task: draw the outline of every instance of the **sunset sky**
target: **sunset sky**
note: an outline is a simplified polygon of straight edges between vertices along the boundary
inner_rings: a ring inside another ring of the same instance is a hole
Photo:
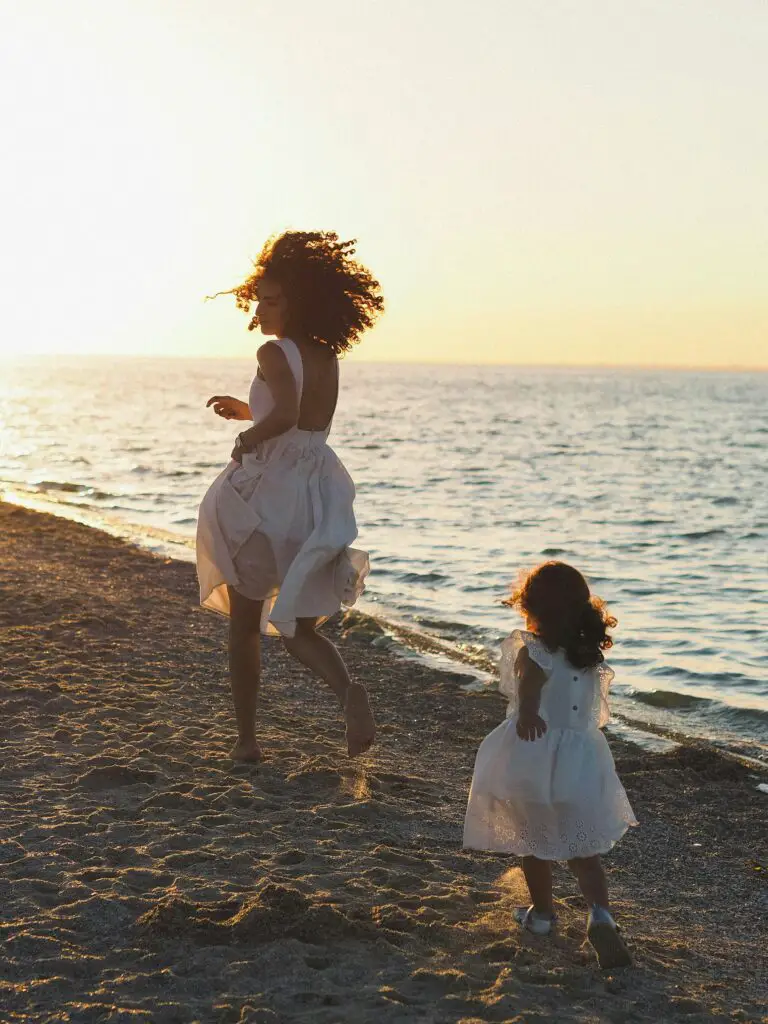
[[[605,363],[768,366],[768,4],[763,0],[475,0],[285,0],[279,4],[254,0],[0,0],[0,197],[0,343],[5,353],[127,353],[181,356],[248,356],[257,342],[229,298],[203,303],[203,296],[238,283],[267,235],[288,227],[333,229],[359,240],[359,254],[382,281],[389,312],[353,358],[450,362]]]

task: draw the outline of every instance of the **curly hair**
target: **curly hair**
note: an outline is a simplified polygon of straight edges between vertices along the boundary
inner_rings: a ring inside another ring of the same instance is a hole
[[[229,291],[216,293],[234,295],[237,307],[248,313],[257,296],[257,286],[265,276],[281,285],[288,304],[288,325],[290,330],[329,347],[337,354],[347,351],[358,342],[362,333],[372,326],[385,307],[379,284],[367,269],[354,259],[356,240],[340,241],[337,232],[321,231],[304,232],[291,230],[268,239],[254,263],[254,270],[242,283]],[[254,315],[249,325],[249,331],[258,327],[258,317]]]
[[[577,668],[595,667],[604,660],[602,652],[613,647],[613,641],[607,631],[616,627],[618,620],[609,613],[604,602],[599,598],[590,594],[589,586],[580,572],[564,562],[548,561],[524,575],[511,596],[503,604],[517,609],[533,623],[535,632],[551,650],[564,649],[569,662]]]

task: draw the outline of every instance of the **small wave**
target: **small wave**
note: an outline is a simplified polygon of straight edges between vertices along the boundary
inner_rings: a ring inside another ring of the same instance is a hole
[[[449,578],[443,574],[436,572],[421,573],[415,572],[402,573],[399,578],[404,582],[413,583],[437,583],[445,581]]]
[[[713,712],[717,717],[732,725],[739,726],[751,725],[768,729],[768,709],[749,707],[742,707],[722,704],[714,701]]]
[[[725,535],[727,531],[722,528],[714,528],[712,529],[687,532],[679,535],[680,539],[697,540],[706,539],[712,537]]]
[[[40,491],[46,492],[53,491],[59,491],[65,493],[85,493],[90,489],[87,485],[66,481],[53,481],[43,480],[33,485]]]
[[[548,556],[567,555],[568,553],[566,549],[559,548],[555,547],[549,547],[541,550],[541,554]]]
[[[472,633],[472,628],[463,623],[452,620],[444,620],[416,614],[414,617],[414,621],[419,627],[428,631],[434,630],[443,633],[447,633],[451,634],[453,639],[458,639]]]
[[[663,665],[651,669],[649,674],[659,677],[670,677],[690,681],[696,684],[703,684],[707,685],[716,684],[724,685],[735,684],[743,684],[745,680],[744,673],[724,671],[708,671],[698,672],[672,665]],[[686,646],[686,641],[679,641],[677,646]],[[670,647],[674,644],[670,641],[666,646]]]
[[[739,499],[734,496],[723,496],[712,499],[712,504],[720,506],[731,506],[739,504]]]
[[[633,690],[630,695],[632,701],[662,710],[685,715],[695,720],[700,720],[711,737],[716,737],[718,728],[727,728],[755,738],[766,735],[765,731],[768,727],[768,708],[750,707],[728,704],[713,698],[700,697],[693,694],[662,690],[644,691]]]
[[[650,706],[667,709],[683,710],[697,708],[712,703],[707,698],[699,697],[674,691],[660,690],[638,691],[633,694],[634,700]]]

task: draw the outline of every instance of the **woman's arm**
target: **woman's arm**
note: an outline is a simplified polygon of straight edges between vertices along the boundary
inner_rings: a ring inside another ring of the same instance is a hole
[[[206,404],[206,408],[210,407],[213,403],[214,412],[225,419],[248,420],[252,419],[249,407],[247,403],[230,396],[223,396],[217,395],[210,398]]]
[[[295,379],[282,349],[274,343],[268,342],[259,349],[257,355],[260,369],[273,397],[274,407],[264,418],[239,435],[240,444],[235,447],[232,457],[239,461],[243,454],[253,450],[259,443],[281,435],[297,424],[299,415],[299,401]]]
[[[518,717],[516,727],[517,734],[521,739],[533,741],[543,736],[547,729],[547,725],[539,714],[541,690],[546,680],[545,672],[530,657],[527,647],[522,647],[516,659],[515,670],[518,680]]]

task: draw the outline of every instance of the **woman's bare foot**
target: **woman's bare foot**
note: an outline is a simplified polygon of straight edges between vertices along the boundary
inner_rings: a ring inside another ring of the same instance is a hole
[[[375,738],[375,724],[365,687],[358,683],[351,683],[347,690],[345,704],[346,734],[349,756],[353,757],[365,752],[373,745]]]
[[[262,758],[262,752],[255,740],[244,741],[240,740],[235,745],[230,752],[230,757],[234,760],[248,762],[259,762]]]

